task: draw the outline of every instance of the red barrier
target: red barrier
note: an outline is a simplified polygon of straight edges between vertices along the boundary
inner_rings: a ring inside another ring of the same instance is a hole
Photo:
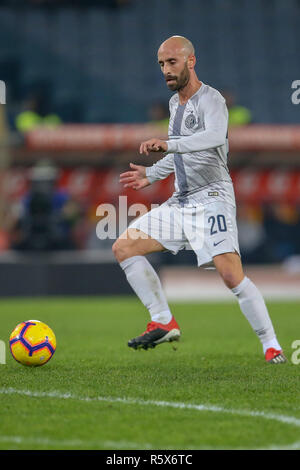
[[[117,124],[115,125],[63,125],[53,129],[49,128],[38,128],[28,133],[25,137],[25,141],[27,148],[31,150],[75,151],[125,151],[138,149],[141,141],[149,139],[154,136],[164,138],[166,137],[159,127],[151,125],[126,125]]]
[[[165,139],[167,138],[166,133],[158,126],[146,124],[124,124],[98,125],[94,124],[90,125],[63,125],[53,129],[49,128],[39,128],[28,133],[25,138],[26,146],[29,150],[68,151],[119,151],[138,150],[141,141],[154,137]],[[231,127],[229,130],[229,139],[230,151],[291,151],[300,150],[300,126],[284,125],[250,125],[241,127]]]
[[[258,170],[254,171],[248,169],[243,171],[235,171],[231,174],[234,184],[237,201],[254,202],[276,202],[280,201],[296,203],[300,202],[300,171],[265,170],[267,171]]]
[[[57,187],[65,190],[74,198],[87,204],[96,205],[102,203],[117,203],[119,196],[128,196],[128,204],[141,203],[148,205],[165,201],[174,191],[172,176],[165,180],[159,181],[141,191],[136,191],[129,189],[124,189],[119,183],[119,170],[115,169],[103,170],[96,170],[92,168],[76,168],[72,169],[61,169]],[[300,203],[300,170],[281,171],[277,170],[258,170],[252,171],[248,169],[235,171],[231,173],[234,184],[237,202],[259,203],[263,202],[282,201],[294,203]],[[8,200],[17,201],[24,196],[29,187],[29,171],[24,169],[10,169],[3,177],[3,190]]]

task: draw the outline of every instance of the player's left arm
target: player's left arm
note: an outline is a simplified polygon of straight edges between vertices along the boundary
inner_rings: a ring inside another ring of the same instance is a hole
[[[166,153],[189,153],[202,151],[218,147],[225,144],[226,140],[228,125],[228,112],[224,98],[220,95],[215,95],[204,101],[204,120],[205,130],[199,131],[189,136],[181,137],[177,139],[168,140]]]
[[[149,155],[149,152],[166,152],[167,150],[167,142],[156,138],[153,138],[148,140],[141,143],[140,148],[139,150],[140,154],[144,154]]]

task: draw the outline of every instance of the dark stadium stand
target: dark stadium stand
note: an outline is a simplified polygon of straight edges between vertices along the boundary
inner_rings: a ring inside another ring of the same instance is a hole
[[[31,86],[38,81],[49,81],[51,85],[49,108],[58,113],[65,122],[139,122],[147,120],[147,110],[151,102],[169,98],[170,94],[161,81],[159,68],[155,67],[157,46],[167,37],[174,34],[186,35],[194,42],[198,57],[198,74],[204,81],[219,89],[231,88],[243,105],[252,110],[254,122],[296,123],[299,119],[299,110],[290,104],[289,96],[292,81],[297,78],[300,52],[300,31],[298,25],[300,6],[296,0],[242,1],[237,3],[232,0],[202,2],[177,0],[151,1],[142,0],[131,2],[127,8],[111,9],[91,7],[57,8],[48,9],[30,6],[30,2],[20,10],[8,2],[1,7],[0,22],[0,59],[1,75],[12,73],[15,79],[10,84],[11,99],[18,99],[20,94],[25,96]],[[20,72],[16,75],[15,70],[20,67]]]

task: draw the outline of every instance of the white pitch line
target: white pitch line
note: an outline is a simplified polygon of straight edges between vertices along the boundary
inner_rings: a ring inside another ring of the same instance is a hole
[[[158,447],[148,443],[142,443],[144,444],[124,440],[120,441],[104,440],[106,441],[97,441],[77,439],[67,440],[54,440],[50,438],[46,438],[42,437],[38,438],[19,436],[4,436],[0,436],[0,443],[9,443],[13,445],[37,445],[57,447],[61,447],[64,449],[67,447],[77,448],[83,446],[89,449],[94,448],[102,447],[106,450],[111,447],[114,450],[124,450],[128,449],[139,450],[145,450],[158,449]],[[278,445],[272,445],[264,447],[255,448],[251,447],[222,447],[202,446],[184,447],[185,450],[221,450],[219,449],[228,450],[296,450],[300,449],[300,441],[298,441],[293,443],[282,446]],[[179,446],[168,446],[164,446],[164,450],[177,450]]]
[[[36,438],[32,437],[14,436],[0,436],[0,443],[23,444],[61,447],[74,447],[76,448],[84,446],[87,447],[98,447],[100,446],[106,449],[109,447],[120,450],[128,448],[134,450],[139,448],[146,449],[152,449],[151,444],[145,443],[143,444],[124,440],[120,441],[113,441],[109,440],[101,441],[94,440],[94,441],[78,439],[64,440],[57,440],[49,438],[44,437]]]
[[[284,445],[280,446],[273,445],[269,446],[266,450],[299,450],[300,448],[300,441],[298,441],[291,444]]]
[[[256,417],[274,421],[295,426],[300,428],[300,418],[286,415],[271,413],[255,410],[243,410],[226,408],[214,405],[196,404],[187,403],[136,399],[137,398],[107,397],[103,396],[91,397],[78,396],[71,393],[63,393],[58,391],[40,392],[38,391],[22,390],[10,387],[8,388],[0,388],[0,394],[12,395],[14,394],[31,397],[42,398],[70,399],[87,402],[97,402],[120,403],[128,405],[153,406],[173,408],[186,410],[205,411],[237,415],[247,417]]]
[[[44,392],[27,390],[22,390],[9,387],[10,388],[0,388],[0,394],[5,395],[17,395],[26,396],[32,398],[41,398],[70,399],[85,402],[94,402],[121,403],[127,405],[151,406],[166,407],[184,410],[206,411],[213,412],[236,415],[246,417],[257,417],[282,423],[294,426],[300,428],[300,419],[296,417],[254,410],[247,410],[231,409],[213,405],[195,404],[180,402],[175,402],[135,399],[136,398],[111,397],[98,396],[94,397],[80,396],[70,393],[64,393],[57,391]],[[131,448],[132,449],[149,449],[153,448],[151,444],[141,444],[124,441],[107,441],[99,442],[83,441],[78,439],[57,442],[47,438],[24,438],[20,436],[0,436],[0,442],[9,442],[17,444],[26,443],[30,444],[70,446],[75,447],[81,445],[88,445],[94,447],[100,444],[104,447],[113,447],[117,449]],[[283,445],[271,445],[259,449],[276,450],[285,450],[300,449],[300,440],[294,443]],[[223,448],[230,449],[228,447]]]

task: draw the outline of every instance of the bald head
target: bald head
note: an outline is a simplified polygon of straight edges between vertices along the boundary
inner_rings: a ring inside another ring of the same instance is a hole
[[[173,91],[179,91],[186,87],[190,81],[190,79],[196,80],[194,68],[196,61],[194,47],[192,43],[186,38],[182,36],[172,36],[162,43],[158,50],[158,62],[161,68],[161,70],[165,78],[168,88]]]
[[[161,52],[172,51],[183,54],[184,55],[186,59],[191,55],[195,55],[195,50],[193,45],[191,41],[184,37],[183,36],[175,35],[176,36],[172,36],[163,42],[160,47],[157,53]]]

